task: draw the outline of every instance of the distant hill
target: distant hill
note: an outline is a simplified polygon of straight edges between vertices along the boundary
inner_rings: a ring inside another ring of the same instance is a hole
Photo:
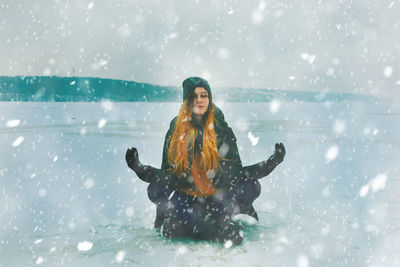
[[[179,92],[177,88],[169,87],[164,87],[143,83],[138,83],[131,81],[108,79],[89,77],[69,77],[47,76],[17,76],[13,77],[5,76],[0,76],[0,101],[52,101],[61,102],[70,101],[74,102],[83,101],[92,101],[96,102],[105,100],[116,101],[176,101],[178,97]]]
[[[131,81],[98,78],[92,77],[69,77],[47,76],[0,76],[0,101],[31,101],[78,102],[97,102],[102,101],[127,102],[180,102],[182,99],[182,89],[178,87],[161,86]],[[373,96],[343,93],[316,92],[304,91],[290,91],[250,88],[213,88],[213,99],[228,102],[269,102],[276,99],[283,101],[321,102],[328,101],[336,102],[347,101],[371,101],[378,100]]]

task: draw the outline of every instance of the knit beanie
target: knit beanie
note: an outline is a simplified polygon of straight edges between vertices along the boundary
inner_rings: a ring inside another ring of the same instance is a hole
[[[185,100],[188,96],[194,92],[195,88],[200,87],[204,88],[208,93],[209,99],[212,100],[212,96],[210,86],[207,80],[204,79],[199,77],[190,77],[186,79],[185,79],[182,84],[183,90],[183,100]]]

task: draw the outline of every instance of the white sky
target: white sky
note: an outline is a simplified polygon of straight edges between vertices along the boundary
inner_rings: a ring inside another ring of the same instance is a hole
[[[0,4],[0,75],[50,75],[71,76],[74,70],[76,76],[90,76],[130,80],[155,84],[179,86],[184,78],[194,75],[208,78],[212,86],[255,87],[288,90],[304,90],[374,94],[396,96],[400,95],[400,15],[400,1],[385,0],[331,1],[324,0],[280,1],[271,0],[223,1],[164,0],[156,1],[118,1],[44,0],[40,1],[22,0],[18,1],[2,0]]]

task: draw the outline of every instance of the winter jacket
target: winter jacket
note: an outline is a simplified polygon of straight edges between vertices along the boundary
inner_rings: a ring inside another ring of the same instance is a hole
[[[217,190],[227,191],[233,185],[239,181],[241,177],[242,163],[239,154],[236,142],[238,142],[232,130],[225,121],[222,111],[214,105],[214,129],[216,134],[218,151],[223,158],[219,160],[219,167],[215,175],[211,180]],[[161,170],[167,173],[171,166],[168,162],[168,152],[167,148],[169,145],[169,141],[174,131],[177,118],[176,116],[170,123],[170,127],[165,137]],[[194,189],[194,184],[189,181],[191,163],[189,160],[189,170],[182,177],[174,177],[171,181],[170,185],[179,189]],[[195,142],[195,153],[197,149],[202,149],[202,126],[199,129],[198,137]]]

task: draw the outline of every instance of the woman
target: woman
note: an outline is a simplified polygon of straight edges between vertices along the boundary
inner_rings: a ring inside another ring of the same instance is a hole
[[[168,238],[186,237],[223,242],[230,240],[235,244],[241,244],[240,226],[232,221],[232,216],[239,213],[249,214],[258,220],[257,215],[253,208],[252,203],[260,195],[260,186],[258,179],[268,175],[283,159],[285,155],[285,150],[282,143],[275,145],[275,153],[267,160],[254,165],[243,168],[237,148],[235,135],[224,119],[222,112],[213,104],[211,90],[208,82],[204,79],[197,77],[190,77],[183,82],[183,103],[177,117],[172,120],[164,142],[163,157],[161,169],[145,166],[140,163],[136,148],[129,148],[126,154],[126,160],[130,168],[134,170],[140,179],[150,183],[148,190],[149,199],[157,205],[157,215],[155,226],[159,227],[162,223],[162,234]]]

